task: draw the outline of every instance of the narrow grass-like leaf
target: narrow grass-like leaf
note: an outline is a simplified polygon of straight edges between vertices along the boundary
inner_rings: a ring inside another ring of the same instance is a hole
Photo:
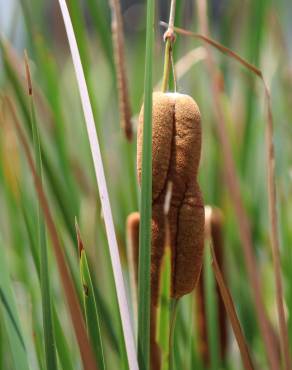
[[[59,175],[47,150],[45,148],[44,142],[40,137],[41,147],[41,152],[44,168],[57,204],[62,214],[72,240],[74,240],[75,236],[74,222],[72,221],[74,218],[74,210],[72,210],[72,203],[68,196],[68,190]],[[31,139],[32,139],[32,131],[30,121],[30,113],[29,102],[20,82],[19,78],[10,61],[6,49],[5,44],[0,37],[0,46],[2,53],[5,71],[13,88],[22,113],[24,117],[24,121],[26,125],[26,129]]]
[[[66,135],[65,130],[65,124],[64,115],[62,109],[62,97],[58,78],[58,72],[55,59],[51,55],[48,50],[42,37],[38,35],[35,38],[35,42],[37,54],[37,62],[40,69],[40,73],[44,76],[44,81],[46,86],[45,91],[46,97],[48,100],[47,109],[51,114],[51,123],[53,126],[53,141],[56,142],[57,146],[58,159],[62,168],[63,176],[62,176],[65,182],[68,193],[70,193],[70,201],[75,213],[79,211],[79,200],[72,174],[70,170],[68,154],[68,147],[65,139]],[[35,85],[34,88],[35,103],[40,101],[40,92],[37,96],[37,90]],[[45,116],[42,111],[42,117],[46,117]],[[46,101],[42,103],[45,105]]]
[[[59,4],[61,9],[70,47],[81,99],[83,109],[84,113],[90,146],[98,185],[108,240],[117,294],[124,336],[130,369],[137,369],[138,367],[135,351],[135,347],[133,331],[130,318],[123,277],[119,254],[112,215],[106,183],[100,149],[97,135],[95,127],[94,118],[82,65],[75,36],[67,6],[65,0],[59,0]]]
[[[23,348],[24,351],[25,349],[25,345],[21,334],[15,318],[14,317],[11,309],[3,291],[1,287],[0,288],[0,298],[2,303],[11,322],[13,327]]]
[[[59,361],[61,366],[63,370],[74,370],[75,368],[74,364],[73,363],[73,357],[67,342],[64,331],[62,326],[58,315],[56,311],[55,305],[53,305],[52,311],[53,317],[54,329],[58,354]]]
[[[1,305],[4,310],[4,321],[7,335],[13,358],[14,366],[16,370],[28,370],[29,368],[26,350],[17,315],[16,304],[13,296],[10,278],[8,273],[5,255],[2,240],[0,240],[0,251],[1,255],[0,262],[0,283]]]
[[[102,317],[102,323],[106,329],[106,333],[114,351],[116,351],[119,355],[119,344],[120,346],[119,340],[114,327],[113,325],[113,321],[109,308],[104,301],[99,290],[94,282],[93,281],[93,286],[94,290],[95,298],[97,305],[97,309],[100,314],[100,317]]]
[[[54,327],[56,346],[58,353],[59,360],[63,370],[75,370],[72,362],[72,358],[65,335],[64,331],[61,325],[59,317],[56,310],[54,301],[52,301],[52,319]],[[37,273],[39,279],[40,281],[40,271],[39,252],[37,244],[36,237],[30,221],[31,215],[29,213],[28,206],[29,204],[24,194],[20,188],[20,201],[21,209],[29,239],[29,243],[34,263]]]
[[[94,25],[99,35],[101,42],[102,46],[104,50],[113,73],[114,73],[114,69],[113,54],[111,39],[110,30],[110,16],[107,5],[108,5],[106,0],[102,0],[98,3],[94,0],[87,0],[87,2]]]
[[[51,214],[47,199],[44,192],[41,180],[37,174],[35,165],[30,151],[28,142],[18,120],[14,106],[8,97],[6,97],[6,102],[12,115],[14,125],[24,149],[27,160],[34,179],[35,188],[36,188],[39,200],[42,207],[48,230],[50,234],[55,255],[68,305],[68,306],[79,347],[84,367],[85,370],[96,370],[97,368],[90,344],[86,332],[86,330],[76,292],[70,276],[63,252],[63,248],[59,239],[58,233],[53,220],[52,214]]]
[[[49,272],[47,250],[46,233],[45,226],[41,210],[40,204],[37,205],[37,217],[38,241],[40,252],[40,277],[42,301],[43,319],[43,323],[46,364],[47,370],[55,370],[57,367],[56,348],[52,318],[51,290],[49,276]],[[25,53],[25,63],[28,88],[28,92],[30,99],[32,135],[33,135],[34,155],[36,163],[37,172],[41,182],[42,180],[42,163],[39,136],[33,98],[33,91],[30,71],[28,59],[27,55]]]
[[[138,291],[138,354],[140,370],[149,370],[149,353],[150,331],[150,302],[151,298],[150,285],[151,244],[151,228],[152,206],[152,83],[153,54],[154,34],[154,0],[147,0],[146,48],[145,72],[144,89],[144,118],[143,133],[142,156],[142,174],[141,191],[140,214],[139,253]]]
[[[256,121],[254,116],[255,110],[257,104],[256,100],[256,79],[254,75],[249,75],[247,81],[244,87],[245,113],[245,122],[243,134],[243,143],[241,151],[241,165],[244,176],[247,173],[249,165],[253,162],[252,154],[246,151],[245,148],[250,148],[252,144],[255,135],[257,135],[257,129]],[[249,41],[246,52],[247,58],[255,65],[259,65],[261,61],[261,55],[265,30],[265,22],[269,23],[267,15],[269,1],[263,0],[258,1],[251,7],[250,12],[249,19],[247,19],[248,27],[248,36]],[[252,26],[256,24],[256,27]]]
[[[83,289],[83,297],[87,328],[91,341],[93,347],[95,352],[97,363],[100,370],[105,370],[105,361],[104,357],[102,340],[100,330],[100,321],[96,303],[95,298],[93,287],[86,254],[78,225],[76,220],[76,231],[78,243],[79,256],[80,260],[80,273],[81,281]]]
[[[68,2],[67,10],[69,7],[70,12],[69,16],[71,21],[72,27],[78,47],[79,54],[82,65],[85,78],[90,99],[91,107],[95,121],[97,132],[98,130],[99,137],[101,137],[102,133],[101,127],[98,125],[98,106],[97,108],[95,89],[90,76],[90,56],[86,34],[86,30],[85,23],[83,19],[83,14],[81,6],[78,0],[67,0],[66,7]],[[100,140],[101,150],[102,151],[103,140]]]

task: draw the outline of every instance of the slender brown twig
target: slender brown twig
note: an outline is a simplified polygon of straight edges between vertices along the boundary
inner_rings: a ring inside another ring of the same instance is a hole
[[[213,245],[219,267],[222,273],[223,278],[225,279],[224,252],[223,227],[223,216],[220,209],[207,206],[205,206],[205,242],[209,242],[211,240]],[[209,368],[210,361],[208,333],[207,330],[207,318],[205,302],[205,293],[204,268],[203,266],[198,285],[196,289],[197,318],[198,334],[199,334],[198,341],[198,349],[202,360],[205,366]],[[226,357],[228,339],[226,311],[224,305],[218,285],[216,286],[217,306],[217,316],[218,320],[220,356],[223,363]]]
[[[229,290],[224,281],[224,279],[216,258],[216,255],[212,244],[211,242],[212,265],[213,269],[216,279],[221,295],[223,301],[231,323],[233,330],[235,336],[239,347],[243,363],[246,370],[252,370],[254,369],[250,355],[248,347],[241,328],[239,320],[237,316],[233,301]]]
[[[178,33],[182,35],[188,36],[199,39],[212,46],[224,53],[235,59],[250,70],[254,72],[258,77],[263,78],[262,73],[259,69],[250,63],[248,62],[236,53],[230,49],[221,44],[209,37],[205,35],[186,30],[178,27],[174,27],[173,30]],[[159,23],[164,27],[168,27],[168,24],[162,21]]]
[[[280,340],[283,359],[286,370],[291,370],[292,366],[289,348],[289,343],[288,330],[285,318],[284,305],[283,290],[281,276],[280,248],[279,241],[278,221],[276,204],[277,204],[276,194],[275,171],[275,161],[273,139],[273,118],[271,109],[270,94],[266,85],[265,85],[267,101],[267,117],[266,138],[267,162],[269,208],[270,230],[270,235],[273,259],[275,284],[276,288],[276,298],[277,304],[280,335]]]
[[[121,5],[119,0],[110,0],[110,4],[112,12],[112,19],[111,23],[115,62],[117,80],[118,88],[119,99],[120,117],[122,127],[128,140],[132,140],[133,133],[131,117],[131,111],[129,95],[128,88],[128,83],[126,71],[125,60],[125,54],[123,26],[122,16],[121,9]]]

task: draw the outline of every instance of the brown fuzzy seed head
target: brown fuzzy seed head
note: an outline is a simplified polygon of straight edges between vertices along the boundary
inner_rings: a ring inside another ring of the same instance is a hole
[[[132,264],[135,276],[135,281],[137,285],[138,281],[138,274],[139,252],[139,232],[140,216],[139,212],[133,212],[128,216],[127,221],[127,237],[129,244],[131,260],[131,264]]]
[[[165,237],[163,208],[168,181],[171,181],[173,185],[171,202],[168,216],[171,233],[172,271],[172,298],[178,298],[192,291],[197,281],[201,270],[204,239],[204,212],[202,196],[196,179],[199,165],[201,150],[201,133],[200,114],[197,104],[190,96],[176,93],[153,93],[152,145],[153,149],[152,160],[153,185],[152,190],[152,244],[151,267],[151,277],[152,299],[157,304],[159,286],[159,277],[161,262],[164,251],[164,245]],[[143,106],[139,118],[137,156],[138,179],[141,183],[142,162]]]

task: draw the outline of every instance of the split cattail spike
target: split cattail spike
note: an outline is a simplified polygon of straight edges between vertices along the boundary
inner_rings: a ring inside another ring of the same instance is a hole
[[[193,99],[189,96],[177,93],[153,93],[152,124],[152,176],[153,180],[152,195],[152,235],[151,258],[151,338],[155,338],[155,314],[159,300],[160,270],[165,247],[166,227],[166,212],[169,229],[169,234],[171,254],[171,299],[178,299],[193,290],[199,277],[202,265],[204,238],[204,209],[202,196],[197,180],[197,176],[201,152],[201,128],[199,108]],[[137,159],[138,179],[141,184],[142,162],[143,122],[143,106],[139,118],[138,132]],[[157,364],[157,346],[151,343],[151,362]]]
[[[152,173],[153,179],[152,202],[152,299],[157,305],[158,286],[160,265],[164,250],[164,206],[168,180],[172,182],[172,194],[168,215],[171,234],[172,266],[172,273],[173,281],[171,293],[173,298],[178,298],[192,291],[201,271],[204,240],[204,210],[202,197],[196,177],[197,175],[201,151],[201,129],[199,108],[191,97],[183,94],[173,93],[153,93],[153,142]],[[141,109],[138,131],[137,161],[139,182],[141,182],[142,160],[143,109]]]

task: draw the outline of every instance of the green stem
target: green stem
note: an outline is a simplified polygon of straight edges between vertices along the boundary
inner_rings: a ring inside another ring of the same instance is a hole
[[[169,343],[169,370],[174,370],[174,337],[175,325],[177,313],[178,303],[178,299],[172,299],[171,302],[171,307],[170,324]]]
[[[169,19],[168,28],[164,35],[164,40],[166,40],[165,53],[164,66],[163,79],[162,88],[162,92],[166,92],[168,85],[170,69],[170,67],[172,63],[172,50],[174,39],[175,41],[174,28],[175,13],[176,5],[176,0],[171,0],[170,14]]]
[[[172,43],[170,39],[167,39],[165,48],[164,67],[163,77],[162,88],[162,92],[166,92],[168,85],[170,71],[171,61]]]

